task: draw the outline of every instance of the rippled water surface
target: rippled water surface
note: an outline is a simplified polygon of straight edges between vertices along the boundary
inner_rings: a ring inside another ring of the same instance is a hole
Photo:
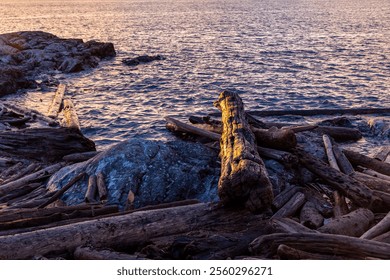
[[[68,83],[86,134],[103,146],[130,137],[138,137],[166,139],[171,136],[165,131],[163,116],[172,115],[184,117],[197,112],[210,112],[220,90],[231,89],[240,93],[248,109],[264,109],[309,108],[390,107],[390,0],[175,0],[171,1],[161,0],[29,0],[2,0],[0,4],[0,33],[27,30],[43,30],[60,36],[114,42],[118,54],[116,58],[102,63],[99,68],[86,73],[59,77]],[[122,64],[121,60],[144,54],[162,54],[167,60],[131,67]],[[31,94],[20,98],[35,101],[37,95]]]

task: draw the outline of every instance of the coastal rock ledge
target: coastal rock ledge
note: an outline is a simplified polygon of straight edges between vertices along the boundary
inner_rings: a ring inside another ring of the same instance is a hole
[[[105,43],[93,41],[84,42],[82,39],[63,39],[49,33],[38,31],[24,31],[4,34],[0,34],[0,96],[12,93],[20,89],[34,87],[36,84],[35,80],[41,74],[49,74],[57,72],[68,73],[77,72],[96,67],[101,59],[105,58],[114,57],[116,53],[112,43]]]

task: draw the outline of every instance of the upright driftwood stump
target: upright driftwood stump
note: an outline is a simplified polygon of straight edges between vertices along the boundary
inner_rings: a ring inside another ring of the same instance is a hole
[[[246,119],[243,102],[237,94],[229,91],[225,91],[220,94],[219,100],[213,104],[222,111],[223,133],[220,142],[221,149],[220,153],[221,161],[221,175],[218,186],[219,195],[222,201],[226,204],[239,204],[244,203],[250,211],[263,210],[270,207],[273,199],[272,185],[270,181],[264,164],[258,153],[254,135]]]

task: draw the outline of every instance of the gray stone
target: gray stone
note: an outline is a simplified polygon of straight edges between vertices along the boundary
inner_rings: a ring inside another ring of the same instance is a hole
[[[86,162],[65,167],[51,177],[48,187],[51,192],[63,187],[71,178],[84,171],[89,175],[103,173],[108,191],[107,203],[118,205],[123,210],[129,205],[128,196],[131,191],[134,195],[133,207],[137,208],[147,205],[151,205],[187,199],[198,199],[202,201],[218,201],[217,189],[220,171],[220,163],[217,163],[218,155],[215,151],[200,144],[177,141],[170,142],[150,141],[131,139],[110,148]],[[83,202],[87,187],[88,176],[86,176],[63,195],[62,200],[68,205],[75,205]]]
[[[84,42],[79,39],[62,39],[52,34],[38,31],[27,31],[10,33],[0,35],[0,96],[12,93],[19,89],[32,87],[36,86],[35,80],[39,75],[56,73],[56,71],[67,73],[81,71],[96,67],[101,59],[115,56],[116,52],[112,43],[104,43],[93,41]]]

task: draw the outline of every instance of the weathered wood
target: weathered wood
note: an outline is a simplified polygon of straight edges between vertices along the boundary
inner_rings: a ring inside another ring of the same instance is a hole
[[[74,259],[79,260],[144,260],[145,258],[140,257],[136,255],[131,255],[114,251],[113,250],[103,249],[98,249],[88,246],[79,246],[74,252]]]
[[[30,165],[25,168],[23,168],[18,172],[12,176],[2,182],[1,181],[1,185],[3,185],[10,182],[14,181],[23,177],[26,175],[34,172],[37,171],[38,168],[40,168],[40,164],[35,163],[31,163]]]
[[[286,150],[295,147],[297,143],[297,140],[294,132],[287,128],[279,129],[275,127],[268,129],[261,129],[252,127],[251,129],[255,136],[258,145],[265,147],[270,147],[272,148]]]
[[[327,254],[344,257],[352,259],[365,259],[369,257],[384,259],[390,259],[390,244],[384,243],[347,236],[329,234],[315,233],[275,233],[277,234],[263,235],[256,239],[251,243],[249,248],[252,254],[267,257],[273,257],[277,252],[277,248],[282,244],[301,250],[314,253]]]
[[[373,201],[373,192],[368,187],[352,178],[351,177],[331,168],[325,163],[306,152],[300,148],[299,149],[295,149],[295,153],[298,157],[300,161],[307,169],[315,174],[327,182],[331,186],[353,201],[357,205],[363,207],[369,206]]]
[[[324,196],[322,192],[308,188],[310,186],[306,186],[308,187],[304,189],[305,196],[307,201],[311,202],[319,212],[324,218],[329,218],[333,216],[333,206]]]
[[[88,181],[88,185],[87,190],[85,196],[85,202],[90,203],[96,203],[97,185],[97,179],[96,175],[90,175]]]
[[[66,85],[64,84],[59,84],[57,90],[49,107],[47,115],[51,118],[55,118],[57,117],[61,107],[62,103],[66,90]]]
[[[7,110],[15,112],[17,114],[21,115],[25,117],[31,117],[32,119],[41,121],[49,125],[50,126],[58,126],[58,122],[46,116],[45,116],[38,111],[36,110],[32,110],[19,105],[13,104],[9,102],[3,102],[4,107],[8,108],[7,109]]]
[[[66,213],[58,212],[53,212],[52,214],[48,214],[34,217],[4,222],[0,222],[0,230],[4,230],[20,228],[34,227],[48,224],[63,220],[73,219],[77,218],[86,217],[95,217],[112,213],[118,213],[118,206],[107,206],[105,207],[99,207],[87,209],[75,210],[71,212]]]
[[[257,149],[258,152],[261,157],[264,157],[276,160],[283,164],[288,165],[293,165],[298,163],[299,162],[297,158],[292,154],[288,152],[269,148],[266,148],[258,146]]]
[[[73,163],[79,162],[83,162],[89,160],[101,152],[95,151],[90,151],[88,152],[77,153],[65,155],[62,159],[65,161],[70,162],[75,162]]]
[[[376,171],[382,174],[390,176],[390,164],[385,162],[383,162],[377,159],[369,157],[359,153],[349,150],[344,149],[343,151],[346,156],[353,165],[359,165]]]
[[[390,193],[390,181],[379,178],[373,177],[369,175],[358,172],[356,172],[350,175],[350,176],[358,181],[359,181],[363,183],[368,187],[373,190],[375,190],[383,192]]]
[[[84,171],[73,178],[58,191],[49,199],[43,203],[38,206],[38,208],[43,208],[47,206],[55,201],[59,198],[71,187],[78,181],[83,178],[86,174]]]
[[[63,110],[64,119],[63,126],[71,129],[80,130],[80,124],[79,119],[72,101],[70,100],[72,99],[64,99],[63,102],[64,107]]]
[[[83,136],[81,132],[66,128],[29,128],[27,129],[20,129],[16,131],[0,131],[0,143],[5,144],[8,148],[0,150],[0,155],[4,152],[7,156],[11,155],[18,156],[25,158],[48,161],[56,161],[62,159],[62,157],[68,154],[90,151],[96,151],[94,142]]]
[[[300,220],[301,224],[311,229],[316,229],[322,226],[324,222],[324,218],[313,203],[309,201],[307,201],[302,208],[300,214]]]
[[[105,183],[104,176],[100,171],[97,175],[97,182],[98,196],[101,202],[102,201],[107,199],[107,188]]]
[[[220,139],[220,135],[216,133],[212,132],[196,127],[197,126],[187,124],[170,117],[165,117],[167,123],[166,126],[168,130],[176,132],[184,132],[201,136],[217,141],[221,140]]]
[[[347,205],[345,201],[345,197],[343,196],[336,190],[333,193],[335,204],[333,212],[335,217],[341,216],[348,213],[348,209]],[[324,134],[323,136],[323,140],[326,154],[328,159],[329,165],[333,168],[339,171],[340,171],[336,158],[333,152],[333,147],[332,142],[328,135]]]
[[[298,126],[289,126],[289,129],[296,133],[302,132],[309,131],[316,129],[318,126],[319,125],[298,125],[300,126],[296,125]]]
[[[360,236],[360,238],[365,239],[373,239],[378,236],[389,231],[390,231],[390,211],[383,219],[370,229]]]
[[[0,186],[0,197],[5,195],[11,191],[35,181],[45,178],[49,175],[53,174],[54,173],[64,166],[62,163],[58,163],[56,164],[55,164],[40,170],[34,173],[28,175],[16,180]]]
[[[319,228],[318,227],[318,231],[323,233],[344,235],[358,237],[362,235],[366,231],[367,231],[370,226],[374,220],[374,214],[369,209],[360,208],[347,214],[330,220],[329,219],[328,223]]]
[[[387,159],[390,155],[390,146],[385,146],[381,148],[377,153],[374,158],[379,160],[383,162],[386,162]]]
[[[270,207],[273,199],[272,185],[268,177],[268,174],[263,162],[258,153],[255,138],[246,120],[245,115],[244,106],[241,99],[236,93],[225,91],[220,94],[219,100],[214,103],[222,112],[223,132],[220,143],[221,147],[220,155],[221,159],[221,174],[218,186],[218,192],[222,202],[226,204],[239,204],[244,203],[251,211],[262,210],[266,209]]]
[[[355,171],[352,165],[342,151],[337,144],[333,143],[332,150],[334,155],[336,159],[341,172],[348,175],[352,174]]]
[[[23,188],[19,188],[14,190],[10,192],[6,195],[1,197],[0,199],[0,203],[9,202],[7,203],[11,203],[16,200],[14,199],[19,199],[35,190],[36,189],[42,186],[42,184],[40,183],[29,183],[31,184],[24,185]]]
[[[374,241],[382,242],[385,243],[390,244],[390,231],[387,232],[382,234],[372,239]]]
[[[340,192],[336,191],[333,192],[334,206],[333,211],[333,215],[335,218],[338,217],[342,216],[348,213],[349,211],[349,209],[344,196],[340,195]]]
[[[148,211],[135,212],[135,213],[106,218],[102,218],[68,225],[12,235],[0,236],[0,259],[25,259],[37,254],[42,255],[54,252],[74,251],[77,247],[87,244],[96,247],[107,247],[114,248],[118,246],[124,247],[145,242],[153,238],[188,232],[195,228],[198,229],[213,226],[217,223],[227,224],[232,229],[234,229],[234,225],[242,223],[243,227],[248,222],[245,215],[241,212],[231,211],[224,209],[215,210],[210,204],[197,204],[193,205]]]
[[[0,167],[7,167],[14,163],[14,160],[10,158],[0,157]]]
[[[275,218],[271,220],[271,223],[276,230],[276,231],[280,232],[289,233],[298,233],[313,232],[317,232],[314,230],[310,229],[307,227],[289,218]]]
[[[8,178],[8,177],[13,175],[19,171],[23,166],[23,164],[22,162],[18,162],[16,163],[10,167],[6,169],[1,173],[0,177],[3,178]]]
[[[305,202],[305,196],[302,192],[297,192],[290,200],[273,215],[272,218],[279,218],[293,216],[302,206]]]
[[[292,187],[284,189],[283,191],[276,196],[275,197],[272,203],[272,206],[273,210],[277,210],[283,207],[297,192],[301,192],[302,190],[302,188],[293,186]]]
[[[319,133],[326,134],[330,136],[337,141],[356,141],[362,138],[362,134],[361,133],[358,129],[342,127],[322,126],[318,126],[314,131]]]
[[[337,256],[335,256],[331,254],[320,254],[312,253],[296,249],[286,245],[282,244],[278,246],[277,251],[277,255],[283,260],[300,260],[304,259],[317,260],[340,260],[347,259]]]
[[[359,166],[357,169],[362,173],[366,175],[368,175],[375,178],[389,182],[390,185],[390,176],[382,174],[370,169],[363,168],[359,169]]]

